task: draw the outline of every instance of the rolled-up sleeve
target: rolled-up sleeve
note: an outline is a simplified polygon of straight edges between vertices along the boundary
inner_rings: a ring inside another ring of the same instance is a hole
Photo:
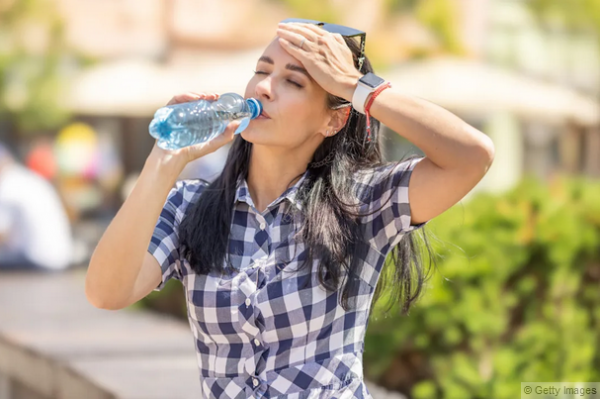
[[[366,204],[364,209],[369,213],[374,213],[362,218],[365,225],[367,238],[371,244],[385,254],[400,241],[403,235],[426,225],[429,220],[415,225],[411,224],[411,214],[409,196],[409,184],[413,169],[424,157],[420,157],[397,163],[389,163],[383,166],[376,168],[368,173],[368,178],[362,186],[363,200]]]
[[[180,252],[179,229],[180,224],[190,203],[197,199],[205,185],[199,182],[178,181],[175,187],[170,191],[157,222],[148,248],[148,252],[153,255],[160,265],[162,276],[162,280],[155,290],[160,291],[170,279],[174,278],[181,281],[184,275],[182,268],[182,262]]]

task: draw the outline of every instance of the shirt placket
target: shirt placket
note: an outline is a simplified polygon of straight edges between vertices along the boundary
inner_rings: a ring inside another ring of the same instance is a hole
[[[244,368],[248,376],[246,380],[246,392],[249,398],[262,398],[268,390],[264,358],[268,355],[269,349],[262,340],[262,333],[265,328],[260,310],[257,306],[257,299],[259,291],[265,286],[267,279],[265,268],[271,249],[271,240],[268,230],[268,226],[274,219],[278,209],[277,201],[271,205],[272,211],[264,216],[257,211],[251,200],[247,198],[251,212],[256,219],[252,260],[249,267],[244,270],[246,276],[239,288],[242,300],[238,308],[240,316],[241,328],[248,337],[251,354],[244,362]]]
[[[259,226],[255,235],[255,244],[257,248],[253,258],[252,266],[244,271],[245,278],[239,287],[243,301],[239,306],[239,311],[241,324],[241,328],[248,337],[249,345],[252,349],[251,354],[244,362],[244,368],[248,376],[246,383],[252,392],[252,397],[257,398],[261,398],[265,393],[267,389],[265,378],[260,376],[263,371],[258,370],[261,368],[264,369],[264,363],[260,362],[263,354],[269,349],[263,344],[261,328],[265,329],[263,324],[257,323],[257,319],[261,319],[260,310],[256,305],[258,292],[266,284],[266,278],[264,268],[268,258],[268,246],[269,238],[266,231],[267,223],[262,215],[256,213]]]

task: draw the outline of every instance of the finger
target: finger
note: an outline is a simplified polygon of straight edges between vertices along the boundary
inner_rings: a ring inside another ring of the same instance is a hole
[[[167,104],[168,105],[177,104],[185,102],[193,101],[201,99],[204,95],[205,94],[200,94],[192,92],[188,92],[186,93],[180,94],[173,97]]]
[[[237,128],[240,125],[241,121],[235,121],[230,123],[222,133],[209,141],[190,146],[191,158],[194,159],[214,152],[218,149],[234,139],[234,133]]]
[[[286,30],[278,29],[276,34],[281,38],[285,39],[297,48],[306,51],[306,49],[310,48],[311,43],[311,39],[299,33],[294,32]],[[303,39],[306,39],[303,44],[302,48],[299,47]]]
[[[214,138],[210,143],[214,142],[214,146],[218,148],[222,146],[232,140],[233,140],[235,132],[240,125],[242,121],[234,121],[229,123],[223,133]]]
[[[182,94],[175,97],[180,97],[185,100],[190,99],[198,99],[203,98],[207,95],[205,93],[201,92],[202,93],[191,92],[182,93]]]
[[[207,94],[205,98],[207,100],[217,100],[219,98],[219,94],[215,93],[209,93],[211,94]]]
[[[288,31],[303,35],[305,37],[309,40],[316,42],[319,36],[323,36],[327,32],[317,26],[312,24],[290,23],[285,23],[283,24],[278,24],[279,28],[285,31]]]
[[[298,58],[302,62],[303,52],[300,48],[289,41],[287,39],[280,37],[279,42],[286,51],[291,55],[296,58]]]
[[[212,93],[208,94],[203,92],[199,93],[193,92],[185,92],[187,93],[180,94],[173,97],[167,104],[168,105],[178,104],[187,102],[196,101],[202,99],[213,101],[218,99],[220,95],[216,93]]]
[[[346,43],[342,35],[338,33],[333,34],[333,36],[338,43],[346,45]]]
[[[301,24],[302,26],[311,31],[315,33],[319,36],[323,36],[328,34],[329,32],[326,31],[326,30],[319,26],[314,24]]]

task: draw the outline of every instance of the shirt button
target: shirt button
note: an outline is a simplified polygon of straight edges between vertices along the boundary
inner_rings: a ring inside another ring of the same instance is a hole
[[[251,302],[251,301],[248,297],[245,301],[246,306],[250,306]]]
[[[259,383],[258,379],[254,378],[253,378],[252,382],[254,387],[256,387],[260,384]]]
[[[264,222],[260,224],[260,228],[261,230],[265,230],[266,226],[266,225]]]
[[[259,346],[260,345],[260,341],[258,339],[254,339],[254,342],[256,346]]]

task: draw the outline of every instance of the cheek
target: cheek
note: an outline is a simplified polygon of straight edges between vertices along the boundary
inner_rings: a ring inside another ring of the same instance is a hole
[[[299,132],[302,131],[306,131],[310,132],[312,125],[314,125],[316,118],[315,114],[305,102],[286,102],[280,106],[279,113],[282,116],[281,123],[286,126],[282,127]]]
[[[246,86],[244,97],[248,98],[253,97],[255,97],[255,93],[256,79],[255,77],[252,77]]]

